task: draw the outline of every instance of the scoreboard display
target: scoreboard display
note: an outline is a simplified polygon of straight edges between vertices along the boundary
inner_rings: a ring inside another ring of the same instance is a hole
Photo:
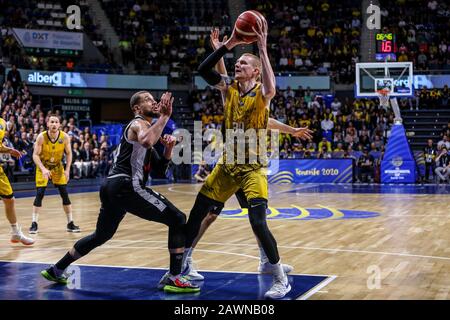
[[[74,57],[81,57],[83,51],[79,50],[67,49],[59,49],[41,48],[25,47],[25,52],[32,55],[48,57],[51,56]]]
[[[395,35],[392,33],[377,33],[376,36],[376,53],[383,54],[397,53],[396,52],[397,50],[396,46]]]

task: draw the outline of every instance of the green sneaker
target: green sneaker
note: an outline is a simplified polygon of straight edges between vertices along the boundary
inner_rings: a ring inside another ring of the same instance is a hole
[[[45,270],[41,271],[41,275],[46,279],[50,281],[57,282],[55,283],[67,285],[68,281],[66,277],[64,276],[57,276],[54,271],[53,266],[51,266],[51,267]]]
[[[165,280],[165,285],[163,288],[165,292],[174,293],[195,293],[200,291],[200,287],[199,286],[194,284],[184,277],[180,275],[177,275],[174,280],[168,277]]]

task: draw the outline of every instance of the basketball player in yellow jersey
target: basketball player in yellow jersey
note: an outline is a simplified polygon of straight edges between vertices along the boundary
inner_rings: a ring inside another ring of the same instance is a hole
[[[191,280],[201,281],[205,278],[196,269],[194,261],[192,257],[194,249],[204,233],[216,219],[221,212],[217,210],[215,211],[209,212],[202,222],[197,236],[193,241],[191,249],[186,252],[186,266],[183,273]],[[280,122],[273,118],[269,118],[268,123],[268,129],[273,130],[278,130],[282,133],[289,134],[300,139],[305,140],[312,138],[312,131],[307,128],[309,127],[295,128]],[[260,262],[257,270],[261,273],[270,273],[271,271],[270,264],[267,257],[258,240],[258,244],[260,253]],[[210,37],[211,46],[215,50],[221,47],[228,37],[224,35],[223,42],[220,42],[219,37],[219,28],[214,28],[211,32]],[[242,190],[238,190],[235,195],[241,207],[248,209],[248,205],[246,197]],[[227,72],[223,57],[215,66],[216,71],[225,76]],[[282,264],[283,269],[286,273],[290,273],[293,269],[293,267],[287,264]],[[222,96],[223,103],[225,103],[226,97]]]
[[[60,121],[57,116],[51,115],[48,119],[47,126],[48,130],[39,134],[34,145],[33,158],[36,165],[36,183],[37,193],[33,205],[32,224],[28,233],[35,234],[38,232],[38,217],[42,202],[49,179],[51,179],[54,186],[58,188],[62,201],[63,207],[67,217],[67,232],[80,232],[80,228],[74,224],[72,216],[72,209],[67,190],[67,185],[70,175],[70,169],[72,161],[72,154],[70,142],[68,135],[60,130]],[[66,163],[65,170],[62,161],[64,154],[66,154]]]
[[[12,188],[8,178],[4,172],[2,167],[0,164],[0,197],[3,201],[5,208],[5,213],[8,220],[11,226],[11,232],[12,234],[10,242],[14,243],[18,243],[20,242],[25,245],[32,245],[34,242],[34,240],[23,235],[20,227],[17,222],[17,219],[15,211],[15,201]],[[0,118],[0,153],[7,153],[16,158],[21,158],[22,154],[17,150],[3,145],[3,141],[6,128],[6,123],[4,119]]]
[[[252,163],[238,164],[224,152],[224,164],[218,164],[203,185],[191,211],[186,228],[186,243],[185,247],[189,249],[197,235],[202,221],[208,212],[222,209],[226,201],[241,188],[249,204],[248,214],[252,228],[268,258],[273,276],[273,285],[265,294],[265,298],[276,299],[283,298],[291,289],[287,276],[281,264],[276,242],[267,225],[266,216],[268,193],[268,183],[263,164],[259,163]],[[253,29],[257,36],[257,43],[260,57],[249,54],[242,55],[235,64],[235,80],[231,81],[214,70],[215,66],[223,56],[237,45],[245,43],[237,37],[235,29],[225,44],[211,54],[200,66],[198,71],[207,83],[219,89],[225,98],[224,109],[224,119],[225,129],[252,129],[257,130],[267,128],[269,116],[269,104],[275,93],[275,78],[267,52],[267,22],[263,19],[257,19],[258,27]]]

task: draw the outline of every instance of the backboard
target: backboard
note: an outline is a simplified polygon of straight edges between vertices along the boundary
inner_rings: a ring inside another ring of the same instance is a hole
[[[377,97],[379,96],[378,91],[384,89],[390,89],[390,97],[411,97],[414,95],[413,76],[413,66],[412,62],[373,62],[369,63],[356,63],[355,98],[364,98]]]

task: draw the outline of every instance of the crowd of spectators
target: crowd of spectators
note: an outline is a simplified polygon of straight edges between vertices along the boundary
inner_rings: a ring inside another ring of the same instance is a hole
[[[359,51],[361,27],[361,14],[360,10],[361,2],[355,0],[333,1],[326,0],[316,1],[312,0],[298,1],[293,0],[267,1],[247,0],[248,7],[260,11],[268,20],[269,26],[268,43],[270,47],[270,54],[275,71],[288,71],[305,72],[309,74],[330,75],[335,82],[342,83],[350,83],[354,82],[355,63],[359,61]]]
[[[83,62],[80,55],[78,56],[74,55],[70,57],[51,55],[44,55],[33,53],[24,54],[23,49],[16,40],[10,28],[15,28],[41,29],[44,27],[38,24],[39,20],[48,20],[52,19],[52,9],[43,9],[38,7],[39,2],[27,0],[20,1],[6,0],[0,0],[0,6],[2,9],[0,13],[0,52],[2,57],[7,57],[11,63],[17,64],[20,68],[24,68],[44,70],[62,70],[83,72],[83,71],[108,73],[112,72],[117,73],[123,72],[122,68],[114,59],[112,48],[108,47],[101,33],[99,27],[89,13],[86,1],[74,0],[66,0],[58,1],[59,12],[66,14],[64,9],[71,5],[77,5],[81,6],[81,30],[73,30],[84,32],[95,45],[106,59],[102,62],[98,60],[89,62]],[[61,27],[45,25],[45,30],[66,31],[71,31],[67,28],[61,29]],[[66,23],[62,18],[60,23]]]
[[[425,172],[424,177],[425,181],[429,182],[433,181],[429,178],[433,175],[434,181],[439,183],[443,182],[450,183],[450,156],[449,152],[450,148],[450,143],[449,139],[450,135],[450,121],[447,126],[442,130],[441,135],[441,140],[435,145],[432,139],[429,139],[427,144],[423,151],[425,166]]]
[[[381,0],[380,2],[383,32],[393,32],[396,36],[398,46],[397,53],[397,61],[412,61],[417,70],[450,70],[450,3],[440,0],[397,0],[393,2],[386,0]]]
[[[270,105],[270,116],[293,127],[308,127],[314,131],[312,140],[304,141],[287,134],[279,134],[280,158],[353,158],[357,166],[362,168],[361,173],[365,172],[366,161],[362,161],[366,151],[370,160],[371,180],[375,175],[375,170],[383,155],[394,117],[392,111],[381,108],[375,99],[343,99],[335,98],[331,103],[325,100],[322,95],[313,93],[310,89],[296,89],[278,90]],[[191,95],[191,101],[194,112],[194,119],[202,121],[204,131],[208,128],[221,129],[223,118],[222,103],[220,95],[217,90],[206,89],[202,91],[194,90]]]
[[[270,116],[293,127],[303,127],[307,126],[314,131],[313,140],[303,141],[290,135],[280,134],[280,158],[354,158],[357,169],[357,177],[361,182],[376,178],[379,173],[379,165],[385,150],[385,146],[390,133],[391,126],[394,122],[394,115],[391,110],[381,107],[377,99],[355,99],[346,97],[342,99],[336,97],[330,102],[322,95],[300,87],[296,89],[278,90],[270,105]],[[193,108],[195,120],[202,121],[203,129],[221,129],[223,120],[223,112],[221,96],[219,91],[208,88],[204,90],[193,89],[190,96],[190,103]],[[401,105],[405,108],[410,108],[417,103],[423,106],[441,107],[448,106],[448,86],[441,90],[426,90],[418,91],[417,99],[402,100]],[[450,135],[450,126],[444,130],[441,136]],[[437,145],[440,152],[442,142]]]
[[[444,88],[440,89],[437,88],[429,89],[425,86],[420,89],[414,91],[414,97],[410,98],[402,98],[398,99],[399,103],[400,110],[408,110],[431,109],[448,109],[450,106],[450,91],[448,85],[444,85]]]
[[[14,182],[14,172],[33,174],[35,166],[32,159],[33,146],[38,134],[46,130],[47,119],[51,111],[44,112],[40,104],[35,102],[28,88],[24,82],[19,82],[13,85],[8,74],[7,79],[2,87],[0,115],[6,122],[5,134],[3,144],[18,150],[24,155],[19,161],[8,154],[1,154],[2,165],[10,180]],[[104,177],[107,173],[111,164],[111,154],[113,146],[109,143],[108,136],[103,134],[99,136],[87,127],[81,130],[77,126],[74,118],[63,119],[60,112],[56,109],[56,113],[61,119],[61,130],[68,134],[71,141],[73,156],[73,162],[71,175],[74,179]]]
[[[177,72],[187,78],[192,71],[196,69],[210,48],[207,38],[212,27],[230,27],[230,22],[226,0],[204,1],[190,1],[186,0],[176,1],[158,0],[154,1],[142,0],[138,1],[132,0],[102,0],[103,7],[116,31],[120,39],[120,43],[124,64],[134,63],[136,72],[140,73],[155,72],[166,74]],[[207,27],[203,32],[195,28],[200,27]]]

